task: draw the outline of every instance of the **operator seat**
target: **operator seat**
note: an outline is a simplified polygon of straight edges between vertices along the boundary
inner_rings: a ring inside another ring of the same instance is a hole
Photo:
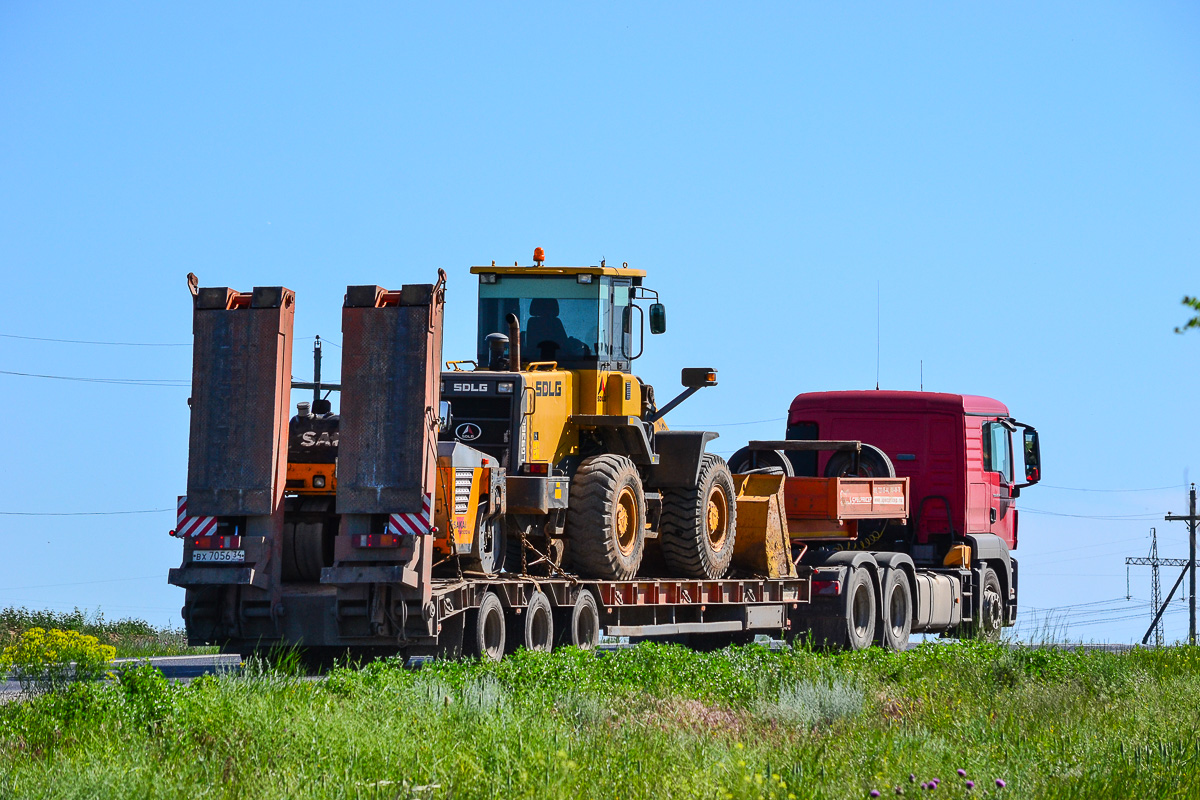
[[[555,360],[559,352],[565,349],[568,337],[560,317],[558,300],[554,298],[533,298],[530,304],[530,315],[526,328],[526,344],[534,348],[541,360]]]

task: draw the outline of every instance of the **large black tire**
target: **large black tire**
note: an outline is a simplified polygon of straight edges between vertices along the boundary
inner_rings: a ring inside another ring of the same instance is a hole
[[[600,618],[597,603],[593,594],[587,590],[581,591],[571,611],[569,625],[565,633],[565,643],[586,650],[594,650],[599,644]]]
[[[640,477],[632,461],[624,456],[606,454],[584,459],[571,482],[565,531],[568,542],[568,557],[575,570],[585,577],[613,580],[626,580],[635,577],[642,560],[645,543],[646,503]]]
[[[552,606],[548,598],[543,592],[537,591],[531,598],[523,613],[524,625],[523,645],[527,650],[548,651],[552,649],[554,641],[554,627]]]
[[[859,456],[859,468],[855,472],[853,467],[854,453],[847,451],[837,451],[829,458],[824,471],[824,477],[859,477],[892,478],[896,477],[894,465],[888,456],[878,447],[863,443]]]
[[[498,661],[504,656],[506,647],[506,616],[503,606],[495,593],[487,592],[483,597],[479,608],[469,614],[464,635],[463,650],[469,656],[477,656],[485,660]]]
[[[988,641],[998,641],[1001,636],[1005,614],[1005,605],[1001,585],[997,573],[989,568],[984,568],[982,576],[982,597],[980,619],[974,627],[974,635]]]
[[[288,522],[283,525],[282,572],[282,580],[286,582],[319,582],[322,568],[326,565],[326,553],[330,549],[325,525],[320,522]]]
[[[786,477],[794,477],[794,471],[791,462],[781,450],[752,450],[748,447],[743,447],[735,452],[728,460],[730,471],[735,474],[746,474],[752,471],[773,470],[780,470]]]
[[[851,567],[847,572],[840,602],[834,606],[835,614],[815,619],[812,625],[814,645],[834,649],[863,650],[871,645],[875,635],[877,616],[876,595],[870,570]]]
[[[886,649],[894,651],[906,650],[911,632],[913,604],[911,590],[906,574],[900,569],[886,569],[881,582],[881,600],[876,623],[876,642]]]
[[[684,489],[665,489],[662,493],[663,510],[660,526],[660,540],[663,556],[671,577],[718,579],[728,572],[733,555],[736,530],[736,499],[732,476],[725,461],[714,454],[705,454],[702,459],[697,486]]]

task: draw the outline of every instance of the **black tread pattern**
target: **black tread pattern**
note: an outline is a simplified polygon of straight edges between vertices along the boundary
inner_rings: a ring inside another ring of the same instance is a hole
[[[624,456],[605,454],[584,459],[570,483],[567,517],[565,529],[568,542],[568,556],[574,569],[585,577],[614,580],[627,580],[636,576],[644,551],[645,501],[640,478],[632,461]],[[614,529],[614,506],[620,487],[627,482],[635,483],[640,513],[635,523],[639,532],[632,553],[627,557],[620,552]]]
[[[663,504],[659,538],[663,556],[672,577],[719,579],[728,572],[733,555],[736,529],[736,501],[732,479],[726,461],[713,454],[705,454],[702,459],[697,486],[683,489],[664,489],[662,493]],[[720,552],[713,551],[706,530],[707,498],[714,483],[719,481],[724,484],[729,505],[729,532]]]

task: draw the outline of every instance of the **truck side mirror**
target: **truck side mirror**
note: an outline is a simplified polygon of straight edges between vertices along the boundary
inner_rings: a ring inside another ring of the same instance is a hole
[[[1040,450],[1038,434],[1036,429],[1026,426],[1023,431],[1023,442],[1026,485],[1031,485],[1040,481]]]
[[[448,430],[451,426],[452,419],[451,402],[443,400],[439,405],[439,412],[438,423],[441,430]]]
[[[649,312],[650,330],[652,334],[661,334],[666,332],[667,327],[665,305],[656,302],[650,305]]]

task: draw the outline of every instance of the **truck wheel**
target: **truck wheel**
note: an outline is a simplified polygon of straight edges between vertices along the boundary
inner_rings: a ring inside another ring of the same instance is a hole
[[[859,468],[857,472],[853,472],[854,453],[846,451],[837,451],[829,458],[824,471],[824,477],[861,477],[892,478],[896,477],[895,468],[889,457],[878,447],[863,443],[859,456]]]
[[[571,482],[566,527],[569,556],[573,566],[581,575],[603,579],[628,580],[636,575],[642,559],[645,541],[646,505],[640,477],[632,461],[624,456],[606,454],[584,459]]]
[[[997,573],[988,567],[982,571],[982,605],[980,619],[975,628],[976,635],[988,641],[999,641],[1003,625],[1005,609],[1001,586]]]
[[[581,591],[571,612],[567,643],[584,650],[594,650],[598,644],[599,638],[600,620],[596,601],[591,591]]]
[[[814,644],[823,648],[861,650],[870,646],[875,636],[877,611],[875,590],[870,570],[861,568],[850,568],[847,573],[841,604],[836,605],[836,614],[816,617],[811,622]]]
[[[881,589],[881,613],[877,620],[877,642],[887,650],[902,651],[907,647],[911,631],[912,619],[912,596],[907,577],[901,569],[887,569],[884,574]]]
[[[548,597],[543,592],[539,591],[533,594],[524,614],[524,645],[526,649],[547,652],[551,650],[554,642],[554,629],[552,608]]]
[[[504,609],[498,597],[493,592],[486,592],[477,611],[472,614],[473,619],[469,619],[464,637],[464,651],[469,655],[492,661],[499,661],[505,653],[506,635],[505,631],[506,623]]]
[[[664,559],[673,577],[719,579],[727,573],[733,556],[736,530],[736,503],[732,477],[725,461],[714,454],[704,454],[696,487],[684,489],[664,489],[660,539]]]

